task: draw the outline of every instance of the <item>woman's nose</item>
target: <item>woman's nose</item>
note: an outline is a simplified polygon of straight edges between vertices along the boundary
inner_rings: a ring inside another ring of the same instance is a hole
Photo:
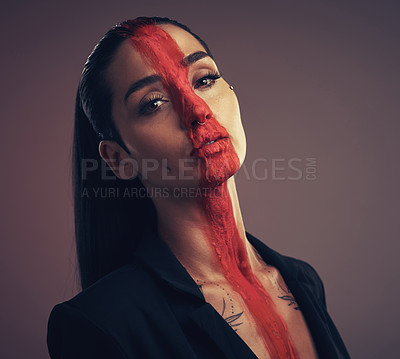
[[[191,113],[189,113],[190,118],[190,122],[192,126],[200,125],[204,125],[208,119],[209,120],[212,116],[212,113],[210,109],[205,106],[196,104],[195,106],[194,104]]]

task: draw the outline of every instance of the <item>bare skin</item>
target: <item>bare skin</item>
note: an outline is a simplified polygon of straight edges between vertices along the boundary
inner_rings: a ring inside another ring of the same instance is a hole
[[[128,160],[133,159],[139,164],[137,173],[143,184],[150,190],[157,187],[178,188],[197,188],[200,178],[200,173],[197,169],[197,162],[189,171],[191,179],[165,181],[165,173],[172,175],[179,173],[182,165],[179,159],[191,159],[190,154],[192,147],[179,118],[168,101],[160,101],[156,104],[160,109],[146,117],[139,114],[137,109],[145,97],[154,93],[162,94],[166,99],[166,94],[161,84],[149,85],[131,95],[125,101],[125,95],[130,84],[155,73],[127,41],[120,47],[107,72],[106,77],[113,93],[112,112],[114,121],[130,153],[126,153],[117,143],[108,140],[100,142],[99,149],[101,157],[107,162],[119,178],[126,178],[128,174],[134,175],[136,171]],[[188,272],[201,288],[206,299],[248,345],[259,358],[269,358],[268,352],[255,330],[253,320],[241,296],[232,289],[219,269],[216,256],[204,235],[205,218],[204,210],[198,197],[174,196],[152,198],[157,209],[159,234]],[[290,334],[301,358],[317,358],[309,332],[302,316],[277,270],[266,265],[247,239],[233,175],[227,181],[236,227],[247,251],[250,267],[274,301],[278,312],[286,323]],[[229,89],[229,85],[222,77],[211,86],[196,87],[206,70],[219,70],[212,58],[204,58],[191,65],[189,72],[189,82],[193,83],[196,94],[206,102],[215,115],[218,122],[228,131],[241,165],[245,157],[246,143],[238,102],[235,93]],[[201,44],[187,32],[172,25],[158,25],[176,41],[185,56],[204,50]],[[169,163],[160,167],[144,176],[143,159],[154,158],[161,164],[164,157]]]

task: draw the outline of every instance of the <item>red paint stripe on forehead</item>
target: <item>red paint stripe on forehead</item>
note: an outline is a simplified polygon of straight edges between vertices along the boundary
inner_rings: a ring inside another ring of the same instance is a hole
[[[155,25],[147,25],[138,29],[135,33],[135,35],[130,37],[134,44],[136,49],[140,52],[153,68],[167,79],[171,75],[171,72],[175,72],[175,75],[181,71],[185,71],[185,68],[182,64],[182,62],[184,55],[175,41],[166,31]]]

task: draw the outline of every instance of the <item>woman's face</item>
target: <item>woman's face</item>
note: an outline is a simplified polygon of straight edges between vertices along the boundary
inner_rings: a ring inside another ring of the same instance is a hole
[[[100,146],[102,157],[111,148],[120,153],[115,158],[133,160],[138,166],[139,177],[146,187],[195,187],[199,185],[201,174],[200,166],[202,161],[193,149],[199,146],[194,144],[189,135],[208,131],[214,122],[213,133],[228,133],[231,142],[232,152],[236,152],[239,164],[235,171],[242,165],[245,156],[246,142],[240,115],[239,105],[235,94],[223,78],[218,78],[219,70],[212,57],[199,55],[187,63],[188,82],[174,90],[179,92],[178,97],[171,98],[171,91],[165,88],[166,84],[154,77],[158,73],[133,45],[132,41],[126,40],[118,49],[105,75],[112,92],[112,115],[120,134],[130,153],[129,155],[121,148],[115,145],[104,150],[104,140]],[[184,57],[199,52],[205,53],[204,48],[193,36],[180,28],[169,24],[158,25],[158,27],[168,33],[177,44]],[[176,111],[175,102],[183,99],[187,102],[199,103],[204,105],[190,107],[193,111],[186,111],[184,116]],[[201,127],[196,120],[202,122],[200,113],[204,114],[208,107],[214,115]],[[162,62],[165,58],[175,61],[176,57],[164,50],[156,55]],[[213,146],[203,148],[207,153],[208,161],[213,161]],[[174,65],[166,69],[171,69],[170,78],[174,82]],[[140,81],[141,86],[132,86]],[[204,106],[200,112],[195,109]],[[142,81],[150,76],[150,81]]]

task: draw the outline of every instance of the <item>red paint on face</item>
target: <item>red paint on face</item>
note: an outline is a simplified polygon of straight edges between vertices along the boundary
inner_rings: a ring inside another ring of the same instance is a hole
[[[180,49],[170,35],[157,26],[147,26],[139,29],[131,40],[134,46],[143,56],[162,78],[163,85],[168,93],[174,108],[188,131],[188,135],[192,142],[194,151],[191,151],[193,155],[202,159],[203,174],[200,181],[200,187],[213,187],[222,183],[239,170],[240,162],[230,140],[221,140],[212,145],[212,149],[208,146],[203,147],[204,144],[212,140],[223,138],[229,138],[229,134],[224,127],[217,122],[211,110],[205,101],[195,94],[188,81],[188,68],[182,62],[184,56]],[[200,126],[199,124],[207,120],[206,125]]]
[[[137,30],[135,35],[130,38],[134,46],[162,78],[164,87],[168,92],[176,112],[181,118],[193,145],[192,154],[202,159],[202,172],[199,187],[214,187],[217,191],[207,191],[202,203],[207,220],[205,237],[214,250],[217,259],[225,278],[242,297],[255,321],[259,335],[263,338],[271,358],[298,358],[298,353],[292,344],[285,324],[281,316],[277,313],[275,305],[251,269],[245,246],[238,232],[235,221],[231,199],[228,190],[226,180],[239,170],[240,163],[226,129],[218,123],[206,102],[196,95],[188,82],[188,68],[184,66],[182,62],[184,55],[177,44],[171,36],[160,28],[154,25],[145,25]],[[223,137],[227,138],[208,146],[202,147],[206,142]],[[206,123],[200,126],[196,121],[203,122],[207,119]]]

